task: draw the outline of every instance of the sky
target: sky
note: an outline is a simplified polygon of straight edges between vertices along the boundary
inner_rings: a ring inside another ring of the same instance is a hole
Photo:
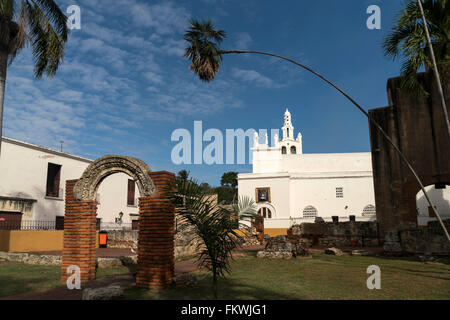
[[[190,18],[212,19],[217,28],[225,30],[228,35],[222,45],[223,49],[257,50],[272,52],[295,59],[311,67],[338,84],[367,110],[387,106],[386,79],[399,75],[401,62],[383,56],[382,44],[403,4],[403,0],[317,0],[313,1],[231,0],[151,1],[135,0],[61,0],[56,2],[64,12],[72,4],[81,8],[81,30],[71,30],[63,63],[53,79],[33,79],[33,59],[29,49],[24,49],[8,69],[4,116],[4,136],[58,149],[63,140],[63,151],[94,159],[110,153],[141,158],[155,171],[165,170],[175,172],[186,168],[199,181],[219,185],[221,175],[226,171],[251,172],[251,164],[218,165],[174,164],[171,158],[172,150],[178,142],[171,140],[172,131],[182,127],[193,133],[194,121],[202,121],[203,131],[215,127],[225,134],[226,129],[276,129],[282,127],[284,110],[289,107],[296,134],[303,133],[303,153],[370,152],[370,144],[367,118],[339,93],[321,80],[291,64],[271,57],[244,55],[226,55],[216,79],[210,83],[201,82],[189,69],[189,61],[182,57],[186,45],[182,37]],[[365,11],[372,4],[381,8],[381,30],[369,30],[365,24],[369,16]]]

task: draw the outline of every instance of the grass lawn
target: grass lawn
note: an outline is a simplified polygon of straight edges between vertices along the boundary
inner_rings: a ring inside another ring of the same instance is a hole
[[[310,259],[273,260],[257,259],[252,253],[245,257],[239,258],[232,262],[232,274],[226,279],[221,279],[219,283],[219,299],[446,299],[450,299],[450,263],[441,264],[420,262],[405,258],[335,256],[316,254]],[[0,297],[8,296],[31,291],[40,291],[59,286],[60,268],[55,266],[39,266],[8,262],[0,262]],[[210,274],[204,271],[193,272],[199,279],[199,288],[173,288],[157,291],[144,290],[133,287],[125,292],[125,299],[212,299]],[[366,270],[369,265],[378,265],[381,269],[381,290],[369,290],[366,286],[367,277]],[[97,276],[99,278],[131,272],[125,267],[106,269],[98,269]]]
[[[232,261],[232,274],[226,279],[221,279],[219,283],[219,299],[450,299],[450,264],[433,264],[414,261],[414,259],[377,257],[335,256],[318,254],[309,259],[274,260],[258,259],[252,255]],[[163,290],[158,292],[145,290],[132,287],[126,291],[126,299],[211,299],[211,278],[209,274],[203,271],[193,273],[199,277],[199,288],[175,288]],[[368,265],[378,265],[381,269],[381,290],[367,290],[366,281],[369,276],[366,272]]]
[[[59,286],[61,286],[60,277],[61,268],[58,266],[27,265],[22,263],[12,262],[0,262],[0,297],[4,297],[18,294],[26,292],[41,291]],[[116,267],[118,268],[102,269],[97,269],[97,278],[101,278],[119,274],[125,274],[130,272],[127,267]]]

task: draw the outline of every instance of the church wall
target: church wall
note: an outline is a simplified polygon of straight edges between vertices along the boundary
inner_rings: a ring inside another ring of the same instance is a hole
[[[292,179],[290,183],[290,197],[291,201],[290,208],[290,215],[295,218],[302,218],[304,208],[308,206],[312,206],[316,208],[320,217],[329,218],[332,216],[338,216],[347,219],[351,214],[361,218],[364,207],[368,205],[375,205],[372,176],[364,177],[337,178],[307,179]],[[336,198],[336,187],[343,187],[343,198]]]
[[[285,219],[289,228],[289,180],[287,176],[283,176],[279,177],[275,176],[275,177],[255,179],[250,179],[240,178],[238,181],[239,196],[248,196],[256,202],[256,193],[255,195],[256,188],[262,188],[266,187],[270,188],[271,203],[269,204],[263,202],[257,203],[258,209],[263,206],[267,206],[272,212],[272,219]],[[265,219],[265,227],[270,227],[270,219]],[[273,226],[275,228],[286,226]],[[245,175],[240,175],[241,177]]]

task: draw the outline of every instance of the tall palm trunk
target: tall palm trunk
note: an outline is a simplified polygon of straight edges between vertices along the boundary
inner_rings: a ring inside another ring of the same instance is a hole
[[[335,84],[323,76],[312,69],[291,59],[276,54],[258,51],[246,50],[223,50],[218,52],[221,54],[257,54],[270,56],[278,58],[292,63],[312,73],[333,87],[337,90],[343,95],[365,115],[390,144],[398,154],[415,178],[419,185],[429,205],[432,209],[444,231],[445,235],[450,243],[450,236],[440,216],[435,207],[432,203],[425,189],[421,180],[406,157],[383,129],[359,104],[340,88]]]
[[[4,101],[6,82],[7,69],[8,55],[6,52],[0,51],[0,158],[1,156],[2,135],[3,117],[3,111]]]

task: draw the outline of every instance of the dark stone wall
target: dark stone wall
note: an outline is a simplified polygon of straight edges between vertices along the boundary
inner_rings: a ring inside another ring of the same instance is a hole
[[[290,240],[297,240],[305,246],[318,245],[324,247],[336,246],[339,247],[374,247],[380,245],[379,239],[378,224],[376,221],[364,222],[348,221],[350,222],[326,222],[304,223],[292,226],[287,232],[287,238]]]
[[[369,115],[378,122],[409,160],[425,186],[437,183],[450,183],[450,145],[447,135],[446,127],[440,100],[432,73],[424,73],[419,75],[420,81],[431,94],[427,97],[414,98],[401,91],[400,86],[401,78],[390,78],[387,83],[388,107],[369,110]],[[420,189],[419,185],[395,151],[386,140],[373,125],[369,122],[377,218],[381,232],[410,228],[417,225],[416,195]],[[449,93],[450,81],[447,81],[444,91],[448,111],[450,114],[450,102]]]

